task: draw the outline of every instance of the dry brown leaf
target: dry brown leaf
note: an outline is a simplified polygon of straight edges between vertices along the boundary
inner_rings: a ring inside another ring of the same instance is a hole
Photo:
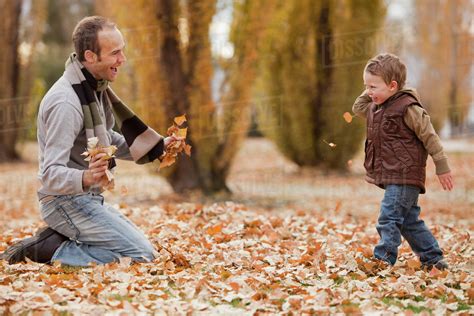
[[[343,115],[344,120],[348,123],[351,123],[353,119],[353,117],[349,112],[345,112]]]
[[[234,282],[230,282],[229,285],[235,292],[239,292],[240,288],[240,285],[238,283]]]
[[[218,225],[213,226],[207,229],[206,232],[208,234],[212,236],[213,236],[221,232],[223,227],[222,224],[218,224]]]
[[[342,177],[314,179],[312,174],[308,181],[319,190],[322,182],[332,188],[344,188],[334,194],[308,197],[306,189],[294,198],[304,199],[304,208],[300,202],[288,202],[283,208],[261,207],[253,203],[247,207],[230,201],[216,204],[185,203],[180,199],[155,199],[150,202],[140,203],[145,193],[135,194],[136,179],[127,184],[130,191],[126,203],[120,203],[120,211],[137,223],[159,251],[152,262],[125,264],[126,262],[104,265],[92,265],[88,268],[69,270],[57,262],[50,266],[30,262],[10,265],[0,259],[0,314],[14,315],[64,312],[74,314],[151,314],[155,313],[174,314],[178,311],[193,314],[292,314],[354,315],[375,313],[392,315],[409,314],[411,309],[420,309],[422,314],[472,314],[474,276],[470,265],[474,252],[472,245],[472,219],[463,211],[462,220],[457,220],[453,202],[439,207],[433,197],[424,202],[433,207],[426,215],[433,224],[433,231],[441,245],[447,249],[445,256],[450,265],[449,271],[418,270],[419,260],[405,241],[399,249],[399,262],[392,268],[373,259],[372,249],[378,242],[373,211],[380,201],[357,181]],[[24,209],[23,216],[33,217],[32,206],[23,201],[16,206],[17,213],[4,212],[9,199],[4,199],[0,206],[4,219],[1,223],[0,249],[5,249],[21,238],[33,236],[37,227],[26,224],[17,214]],[[291,188],[297,190],[304,185],[289,174]],[[339,200],[344,204],[338,212],[334,212],[334,207]],[[4,181],[4,189],[15,181]],[[160,246],[163,242],[173,253]],[[434,175],[430,181],[437,181]],[[120,197],[120,191],[113,197]],[[364,215],[366,209],[370,216]]]
[[[337,145],[331,142],[328,142],[325,140],[322,141],[332,148],[336,147]]]
[[[408,260],[407,261],[407,266],[414,269],[419,269],[421,266],[421,264],[419,260],[417,259],[410,259]]]
[[[85,156],[84,161],[90,161],[92,157],[100,153],[105,153],[101,160],[107,161],[115,157],[115,152],[117,151],[117,147],[115,145],[107,146],[103,146],[98,143],[98,137],[93,137],[88,139],[88,149],[80,155]],[[114,176],[112,172],[108,169],[107,169],[104,176],[101,180],[100,185],[103,189],[108,190],[114,190]]]
[[[183,128],[179,129],[176,135],[179,137],[184,138],[186,138],[187,134],[187,128]]]
[[[169,155],[165,155],[162,160],[160,164],[160,168],[164,168],[169,166],[175,163],[176,159],[175,157]]]
[[[169,127],[167,131],[167,135],[176,137],[181,139],[172,141],[168,146],[165,153],[161,159],[160,168],[164,168],[170,166],[176,162],[178,154],[182,152],[191,157],[191,146],[186,143],[187,132],[187,128],[179,128],[186,120],[185,114],[174,118],[174,122],[172,126]]]
[[[187,121],[186,116],[185,114],[174,118],[174,122],[175,122],[177,126],[181,126],[183,123]]]

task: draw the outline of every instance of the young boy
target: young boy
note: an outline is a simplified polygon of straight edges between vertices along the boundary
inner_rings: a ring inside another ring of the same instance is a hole
[[[436,240],[423,221],[419,219],[420,209],[417,203],[419,194],[425,193],[425,173],[427,154],[431,155],[436,167],[436,173],[444,190],[452,190],[453,181],[443,148],[426,111],[422,106],[415,89],[404,88],[406,77],[406,66],[397,56],[384,53],[370,59],[364,69],[363,78],[366,89],[355,101],[352,109],[355,114],[367,119],[367,137],[365,145],[365,158],[366,180],[386,190],[382,201],[380,214],[376,228],[380,236],[379,244],[374,248],[374,257],[394,265],[397,259],[398,247],[401,243],[401,235],[405,238],[413,250],[419,257],[423,267],[430,268],[434,266],[441,270],[449,267],[443,259],[443,254]]]

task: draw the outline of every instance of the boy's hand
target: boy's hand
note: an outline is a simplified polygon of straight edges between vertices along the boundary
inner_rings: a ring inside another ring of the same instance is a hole
[[[450,191],[453,189],[454,185],[453,179],[451,173],[452,172],[448,172],[440,175],[438,175],[439,182],[440,182],[444,190]]]

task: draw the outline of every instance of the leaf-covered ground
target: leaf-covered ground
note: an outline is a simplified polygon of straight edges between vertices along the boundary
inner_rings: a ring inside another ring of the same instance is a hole
[[[444,314],[449,313],[472,314],[474,301],[474,250],[471,238],[474,228],[472,216],[474,183],[472,175],[474,160],[471,153],[450,153],[451,164],[455,172],[456,190],[450,193],[441,192],[429,165],[428,193],[420,198],[423,217],[436,236],[451,267],[449,271],[421,270],[418,262],[405,241],[400,249],[400,257],[395,267],[387,267],[371,260],[372,250],[378,239],[375,226],[382,191],[363,182],[360,158],[355,159],[350,175],[326,174],[321,171],[301,170],[276,154],[274,148],[267,141],[253,140],[245,144],[232,171],[229,184],[236,193],[230,203],[225,196],[216,202],[193,196],[184,198],[170,194],[170,190],[160,177],[147,175],[146,170],[127,164],[121,165],[123,171],[117,173],[115,193],[107,193],[107,199],[139,225],[158,248],[160,256],[152,263],[130,265],[126,259],[119,263],[85,268],[62,267],[57,264],[51,266],[32,263],[12,265],[0,261],[0,314],[116,314],[229,315],[369,313],[382,314]],[[0,204],[2,217],[0,221],[0,251],[19,239],[32,234],[41,224],[34,196],[36,166],[32,163],[0,166],[1,173]]]

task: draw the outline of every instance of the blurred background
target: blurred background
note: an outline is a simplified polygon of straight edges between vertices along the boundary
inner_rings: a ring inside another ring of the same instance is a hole
[[[127,61],[113,87],[117,94],[153,128],[164,135],[174,116],[187,114],[189,126],[188,141],[193,147],[191,158],[182,156],[173,167],[161,170],[158,178],[156,167],[140,171],[124,168],[122,185],[117,190],[122,197],[136,190],[135,199],[144,192],[201,192],[206,195],[250,192],[280,199],[293,190],[310,195],[324,187],[323,177],[335,174],[339,177],[331,192],[343,195],[348,193],[340,184],[354,174],[359,184],[363,182],[361,153],[365,136],[364,121],[355,117],[350,124],[343,119],[343,112],[350,112],[354,100],[363,90],[362,72],[367,60],[382,51],[398,54],[408,65],[408,85],[418,90],[436,128],[451,151],[472,153],[474,129],[473,82],[473,0],[467,0],[189,0],[0,0],[0,154],[4,183],[22,179],[22,169],[26,172],[20,189],[3,188],[3,197],[16,195],[31,183],[36,165],[36,113],[42,97],[64,70],[64,62],[72,51],[71,34],[76,23],[85,16],[97,14],[107,16],[117,23],[125,38]],[[312,181],[309,188],[298,187],[297,178]],[[466,200],[471,189],[469,185],[462,194]],[[259,186],[260,181],[265,181],[265,189]]]

